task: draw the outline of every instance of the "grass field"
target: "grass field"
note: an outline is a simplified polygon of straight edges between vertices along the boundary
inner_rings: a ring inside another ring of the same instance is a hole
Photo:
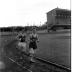
[[[70,67],[70,37],[69,33],[65,33],[67,34],[50,34],[40,35],[40,43],[38,45],[39,49],[38,47],[37,56],[38,56],[45,59],[58,64],[68,67]]]
[[[39,34],[39,37],[40,41],[38,45],[38,49],[36,55],[37,56],[52,62],[65,66],[70,68],[70,33],[66,32],[68,33],[60,33],[62,32],[58,33],[59,32],[55,33],[47,34],[48,33],[45,34],[41,33],[43,34]],[[4,46],[8,44],[15,39],[15,34],[13,35],[12,33],[12,35],[8,33],[8,34],[5,35],[4,33],[3,37],[1,34],[0,39],[0,44],[1,42],[0,46],[1,50],[0,51],[1,51],[3,50],[1,49],[6,47]]]

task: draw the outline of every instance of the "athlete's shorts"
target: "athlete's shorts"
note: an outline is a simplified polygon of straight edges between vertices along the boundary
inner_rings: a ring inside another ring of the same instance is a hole
[[[36,42],[30,42],[29,44],[29,48],[37,49],[37,45]]]
[[[18,45],[20,50],[23,52],[23,51],[26,52],[26,42],[19,42]]]

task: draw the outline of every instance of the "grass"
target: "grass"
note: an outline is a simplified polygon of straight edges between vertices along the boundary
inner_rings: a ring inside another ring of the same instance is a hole
[[[44,35],[40,35],[40,43],[38,44],[38,48],[36,56],[37,54],[37,56],[45,59],[58,64],[68,67],[70,67],[70,37],[68,36],[62,36],[64,35],[60,36],[56,36],[52,35],[52,36],[47,34],[46,35],[42,36]]]

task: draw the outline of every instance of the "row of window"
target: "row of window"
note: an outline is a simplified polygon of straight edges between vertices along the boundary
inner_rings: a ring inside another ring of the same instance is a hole
[[[70,18],[72,16],[66,15],[59,14],[55,16],[58,18]]]

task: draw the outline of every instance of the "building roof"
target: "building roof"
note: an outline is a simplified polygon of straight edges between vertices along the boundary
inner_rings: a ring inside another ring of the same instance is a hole
[[[71,12],[71,10],[66,9],[62,9],[57,7],[57,8],[52,9],[51,11],[47,12],[48,13],[55,10],[55,11],[58,10],[67,11]]]

